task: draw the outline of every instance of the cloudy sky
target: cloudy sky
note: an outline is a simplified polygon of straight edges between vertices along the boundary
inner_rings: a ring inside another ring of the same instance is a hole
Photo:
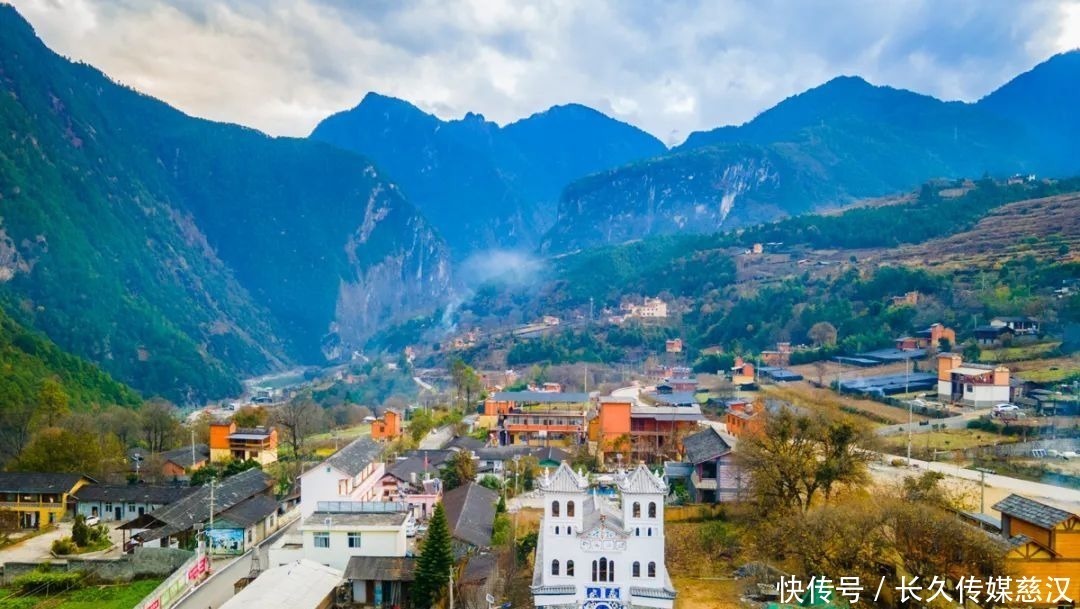
[[[841,74],[859,74],[874,83],[910,89],[948,99],[975,100],[1054,53],[1080,47],[1080,0],[628,0],[216,0],[15,0],[15,4],[49,46],[62,54],[95,65],[115,79],[198,116],[244,124],[278,135],[307,135],[322,117],[357,104],[368,90],[401,97],[443,118],[457,118],[473,110],[502,125],[559,103],[580,102],[638,126],[671,144],[683,140],[690,131],[743,122],[784,98]]]

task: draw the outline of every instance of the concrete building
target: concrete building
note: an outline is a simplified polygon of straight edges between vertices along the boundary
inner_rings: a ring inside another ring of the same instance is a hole
[[[239,428],[232,421],[225,423],[211,423],[209,433],[210,460],[214,463],[230,460],[242,461],[250,459],[264,465],[277,461],[277,431],[273,428]]]
[[[685,448],[685,461],[694,467],[689,479],[689,489],[692,501],[696,503],[711,503],[736,501],[745,485],[735,462],[734,447],[737,441],[731,436],[726,437],[711,426],[685,438],[683,443]]]
[[[385,473],[385,464],[379,460],[383,447],[369,437],[361,437],[347,445],[318,465],[300,475],[301,495],[301,517],[306,518],[312,515],[316,510],[318,503],[330,501],[372,501],[378,499],[380,493],[379,482]]]
[[[327,609],[335,604],[336,591],[343,578],[343,572],[310,561],[300,560],[294,562],[269,568],[222,605],[220,609]]]
[[[657,392],[647,396],[653,403],[647,403],[640,399],[631,397],[600,397],[597,416],[590,422],[590,439],[596,442],[601,460],[608,461],[616,454],[624,454],[627,463],[639,461],[653,463],[677,459],[683,451],[682,439],[697,428],[698,422],[704,420],[700,406],[689,392],[662,392]]]
[[[402,435],[402,414],[398,411],[391,408],[386,408],[383,412],[380,418],[373,422],[371,426],[371,439],[378,441],[391,441],[396,439]]]
[[[943,353],[938,356],[938,398],[944,402],[960,403],[980,408],[1010,401],[1010,370],[1002,365],[994,366],[975,364],[964,364],[960,355],[953,353]]]
[[[564,463],[551,475],[546,474],[539,484],[545,506],[536,552],[532,585],[533,602],[537,608],[554,607],[648,607],[672,609],[676,593],[665,566],[664,525],[664,500],[668,489],[663,480],[641,465],[629,472],[620,472],[617,483],[621,498],[621,506],[590,492],[588,480]]]
[[[589,394],[540,391],[497,392],[485,407],[486,413],[489,409],[498,415],[497,435],[500,445],[520,444],[574,446],[583,442],[587,431],[586,418],[590,403]]]
[[[405,557],[408,552],[407,524],[409,517],[407,504],[392,502],[325,502],[320,504],[319,510],[303,520],[299,527],[299,534],[290,534],[275,542],[268,553],[271,565],[281,565],[300,559],[304,559],[344,571],[353,556]]]

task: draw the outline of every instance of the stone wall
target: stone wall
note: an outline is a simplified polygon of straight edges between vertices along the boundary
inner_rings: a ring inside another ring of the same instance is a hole
[[[102,581],[117,582],[149,577],[166,577],[194,556],[194,552],[172,548],[161,548],[139,547],[133,554],[107,559],[84,559],[73,557],[64,560],[46,561],[52,570],[69,571],[80,571]],[[3,565],[0,583],[7,584],[16,577],[39,568],[44,562],[8,562]]]

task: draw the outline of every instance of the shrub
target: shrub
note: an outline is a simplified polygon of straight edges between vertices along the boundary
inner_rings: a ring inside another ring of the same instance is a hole
[[[91,540],[90,538],[91,532],[90,528],[86,524],[86,517],[80,514],[75,516],[75,520],[73,525],[71,539],[76,546],[83,547],[88,546]]]
[[[46,595],[56,591],[74,589],[83,586],[83,572],[53,572],[47,569],[39,569],[16,577],[12,582],[12,586],[27,594],[42,594]]]
[[[70,537],[55,539],[51,547],[51,551],[54,555],[63,556],[75,553],[77,549],[76,546]]]

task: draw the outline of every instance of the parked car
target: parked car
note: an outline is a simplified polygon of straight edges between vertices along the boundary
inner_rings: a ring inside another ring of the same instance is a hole
[[[993,412],[997,413],[1006,412],[1012,412],[1019,411],[1019,406],[1009,403],[1000,403],[993,407]]]

